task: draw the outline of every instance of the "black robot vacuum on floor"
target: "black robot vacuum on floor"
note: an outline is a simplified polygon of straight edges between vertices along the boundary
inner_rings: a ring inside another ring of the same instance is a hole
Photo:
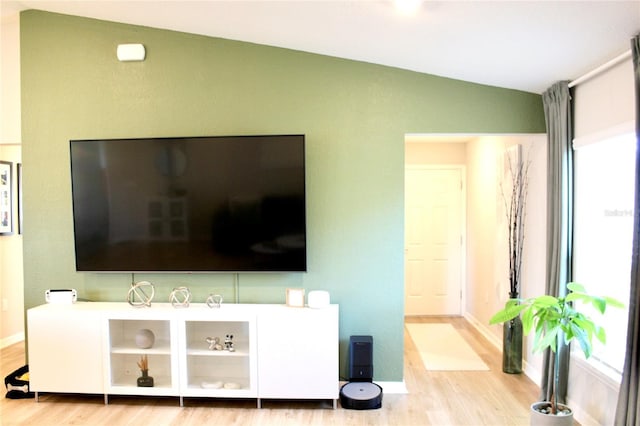
[[[381,408],[383,391],[380,386],[372,382],[373,378],[373,340],[372,336],[351,336],[349,344],[349,382],[342,386],[340,393],[340,400],[343,408],[360,410]]]

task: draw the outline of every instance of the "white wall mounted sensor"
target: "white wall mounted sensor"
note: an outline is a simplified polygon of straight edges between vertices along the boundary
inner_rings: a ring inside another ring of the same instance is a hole
[[[117,57],[119,61],[127,62],[128,61],[144,61],[146,53],[144,45],[138,43],[132,44],[119,44],[117,47]]]

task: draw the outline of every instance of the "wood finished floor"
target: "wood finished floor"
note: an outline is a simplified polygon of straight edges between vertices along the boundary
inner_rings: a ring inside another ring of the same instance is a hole
[[[445,322],[453,324],[489,367],[491,371],[445,372],[426,371],[410,338],[405,329],[404,376],[409,394],[384,394],[381,410],[349,410],[340,408],[333,410],[330,402],[302,401],[278,401],[262,400],[262,409],[257,409],[255,400],[225,400],[185,398],[185,407],[179,407],[179,398],[166,398],[110,396],[109,405],[105,405],[103,395],[78,396],[74,395],[42,394],[38,403],[33,399],[19,400],[0,398],[0,422],[1,426],[18,425],[110,425],[200,425],[204,424],[239,425],[397,425],[405,426],[436,425],[529,425],[529,405],[537,398],[538,390],[536,385],[524,375],[509,375],[501,372],[501,354],[462,318],[411,317],[406,322]],[[0,367],[2,378],[24,364],[24,344],[18,343],[1,350]]]

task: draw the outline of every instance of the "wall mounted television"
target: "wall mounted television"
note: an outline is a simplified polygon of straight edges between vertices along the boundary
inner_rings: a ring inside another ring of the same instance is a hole
[[[70,140],[70,155],[76,270],[81,271],[106,272],[289,272],[306,271],[305,135],[264,135],[260,136],[232,136],[81,140]]]

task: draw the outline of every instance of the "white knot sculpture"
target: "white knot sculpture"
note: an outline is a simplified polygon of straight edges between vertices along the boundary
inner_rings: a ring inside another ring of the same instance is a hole
[[[210,294],[206,300],[206,303],[209,308],[220,308],[223,301],[223,296],[218,294]]]
[[[188,307],[190,303],[191,299],[191,294],[190,290],[186,287],[180,287],[174,288],[170,295],[170,302],[174,308],[179,308]]]
[[[147,281],[141,281],[136,283],[132,283],[131,287],[128,292],[127,297],[128,302],[131,306],[138,307],[150,307],[153,298],[155,294],[155,290],[153,284]]]

